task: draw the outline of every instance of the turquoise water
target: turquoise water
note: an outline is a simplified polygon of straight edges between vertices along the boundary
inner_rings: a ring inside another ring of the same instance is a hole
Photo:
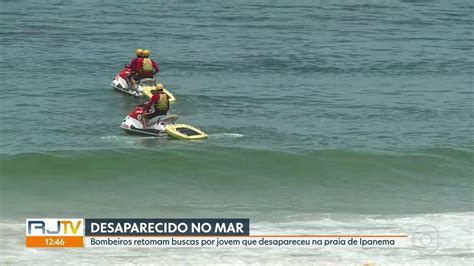
[[[434,225],[447,240],[434,257],[424,257],[409,249],[400,251],[337,251],[322,254],[288,251],[288,255],[302,263],[316,260],[329,263],[363,263],[370,258],[387,263],[467,263],[472,256],[472,225],[464,222],[473,218],[473,78],[474,70],[473,3],[468,1],[344,1],[331,3],[320,1],[241,1],[234,3],[215,1],[141,1],[128,4],[111,1],[3,1],[0,13],[0,70],[2,74],[0,112],[0,159],[2,247],[7,262],[15,262],[22,255],[23,263],[49,258],[7,244],[23,239],[23,222],[25,217],[249,217],[256,231],[275,233],[306,230],[310,233],[408,233],[421,224]],[[157,78],[178,98],[171,111],[180,116],[179,121],[199,127],[209,134],[209,139],[197,143],[126,135],[119,127],[121,121],[140,100],[112,91],[110,81],[131,59],[137,46],[148,48],[162,69]],[[168,253],[168,263],[181,256],[193,257],[194,251],[173,251]],[[119,250],[100,251],[120,261]],[[76,263],[87,262],[85,254],[73,253]],[[249,253],[245,263],[259,261],[258,253]],[[130,252],[129,261],[140,261],[140,252]],[[204,250],[218,259],[215,263],[226,262],[226,258]],[[289,259],[282,255],[276,262]]]

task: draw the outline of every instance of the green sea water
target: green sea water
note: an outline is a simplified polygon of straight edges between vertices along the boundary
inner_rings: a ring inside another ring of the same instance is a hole
[[[465,263],[472,257],[472,226],[463,222],[473,218],[473,73],[473,4],[469,1],[303,1],[295,3],[286,1],[140,1],[119,4],[114,1],[2,1],[0,12],[0,89],[0,210],[5,262],[14,263],[22,253],[25,264],[39,257],[5,244],[22,239],[24,218],[33,217],[248,217],[257,231],[276,233],[284,231],[307,230],[311,233],[362,232],[408,232],[421,223],[435,226],[445,237],[453,235],[435,258],[419,256],[411,251],[378,253],[378,261],[393,263],[403,258],[429,264],[439,261]],[[180,116],[178,121],[199,127],[209,134],[208,140],[192,142],[126,135],[119,127],[122,120],[140,100],[112,91],[110,81],[131,60],[137,47],[150,49],[161,70],[157,77],[178,98],[171,111]],[[313,254],[325,262],[336,262],[337,253]],[[183,255],[194,258],[193,252],[172,251],[168,261]],[[313,261],[310,254],[292,254],[303,262]],[[248,254],[250,259],[240,263],[258,262],[258,254]],[[72,253],[77,263],[87,262],[81,254]],[[139,253],[131,252],[130,262],[139,261]],[[351,254],[344,262],[352,262],[358,253]],[[120,251],[103,251],[110,255]],[[376,256],[368,251],[367,258]]]

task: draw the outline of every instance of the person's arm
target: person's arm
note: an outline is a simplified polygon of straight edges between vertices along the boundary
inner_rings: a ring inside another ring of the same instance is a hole
[[[145,112],[148,113],[148,111],[153,103],[153,96],[145,106]]]
[[[141,121],[144,129],[147,128],[147,124],[146,115],[144,111],[144,114],[142,116],[142,120]]]
[[[160,71],[160,70],[157,64],[153,59],[152,62],[152,63],[155,70],[153,74],[154,74],[154,75]]]
[[[149,108],[150,110],[151,104],[152,106],[155,102],[159,101],[159,94],[154,94],[147,104],[146,104],[145,108],[145,112],[148,112]]]
[[[137,90],[135,79],[133,75],[133,73],[132,73],[129,78],[131,85],[133,90]]]
[[[141,58],[137,60],[135,66],[135,70],[134,68],[135,73],[139,73],[142,65],[143,64],[143,60],[140,60],[143,58]]]

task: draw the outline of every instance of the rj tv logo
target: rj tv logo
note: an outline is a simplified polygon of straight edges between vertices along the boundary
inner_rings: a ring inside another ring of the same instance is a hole
[[[37,219],[39,220],[27,219],[27,235],[62,235],[83,235],[83,219]]]
[[[82,219],[47,218],[45,219],[26,219],[26,247],[83,247],[84,231],[84,220]]]

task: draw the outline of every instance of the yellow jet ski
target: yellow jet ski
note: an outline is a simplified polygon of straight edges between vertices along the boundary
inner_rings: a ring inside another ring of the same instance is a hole
[[[165,130],[168,135],[178,139],[187,140],[195,140],[204,139],[208,137],[206,133],[199,129],[190,125],[184,124],[169,124],[165,126]]]

